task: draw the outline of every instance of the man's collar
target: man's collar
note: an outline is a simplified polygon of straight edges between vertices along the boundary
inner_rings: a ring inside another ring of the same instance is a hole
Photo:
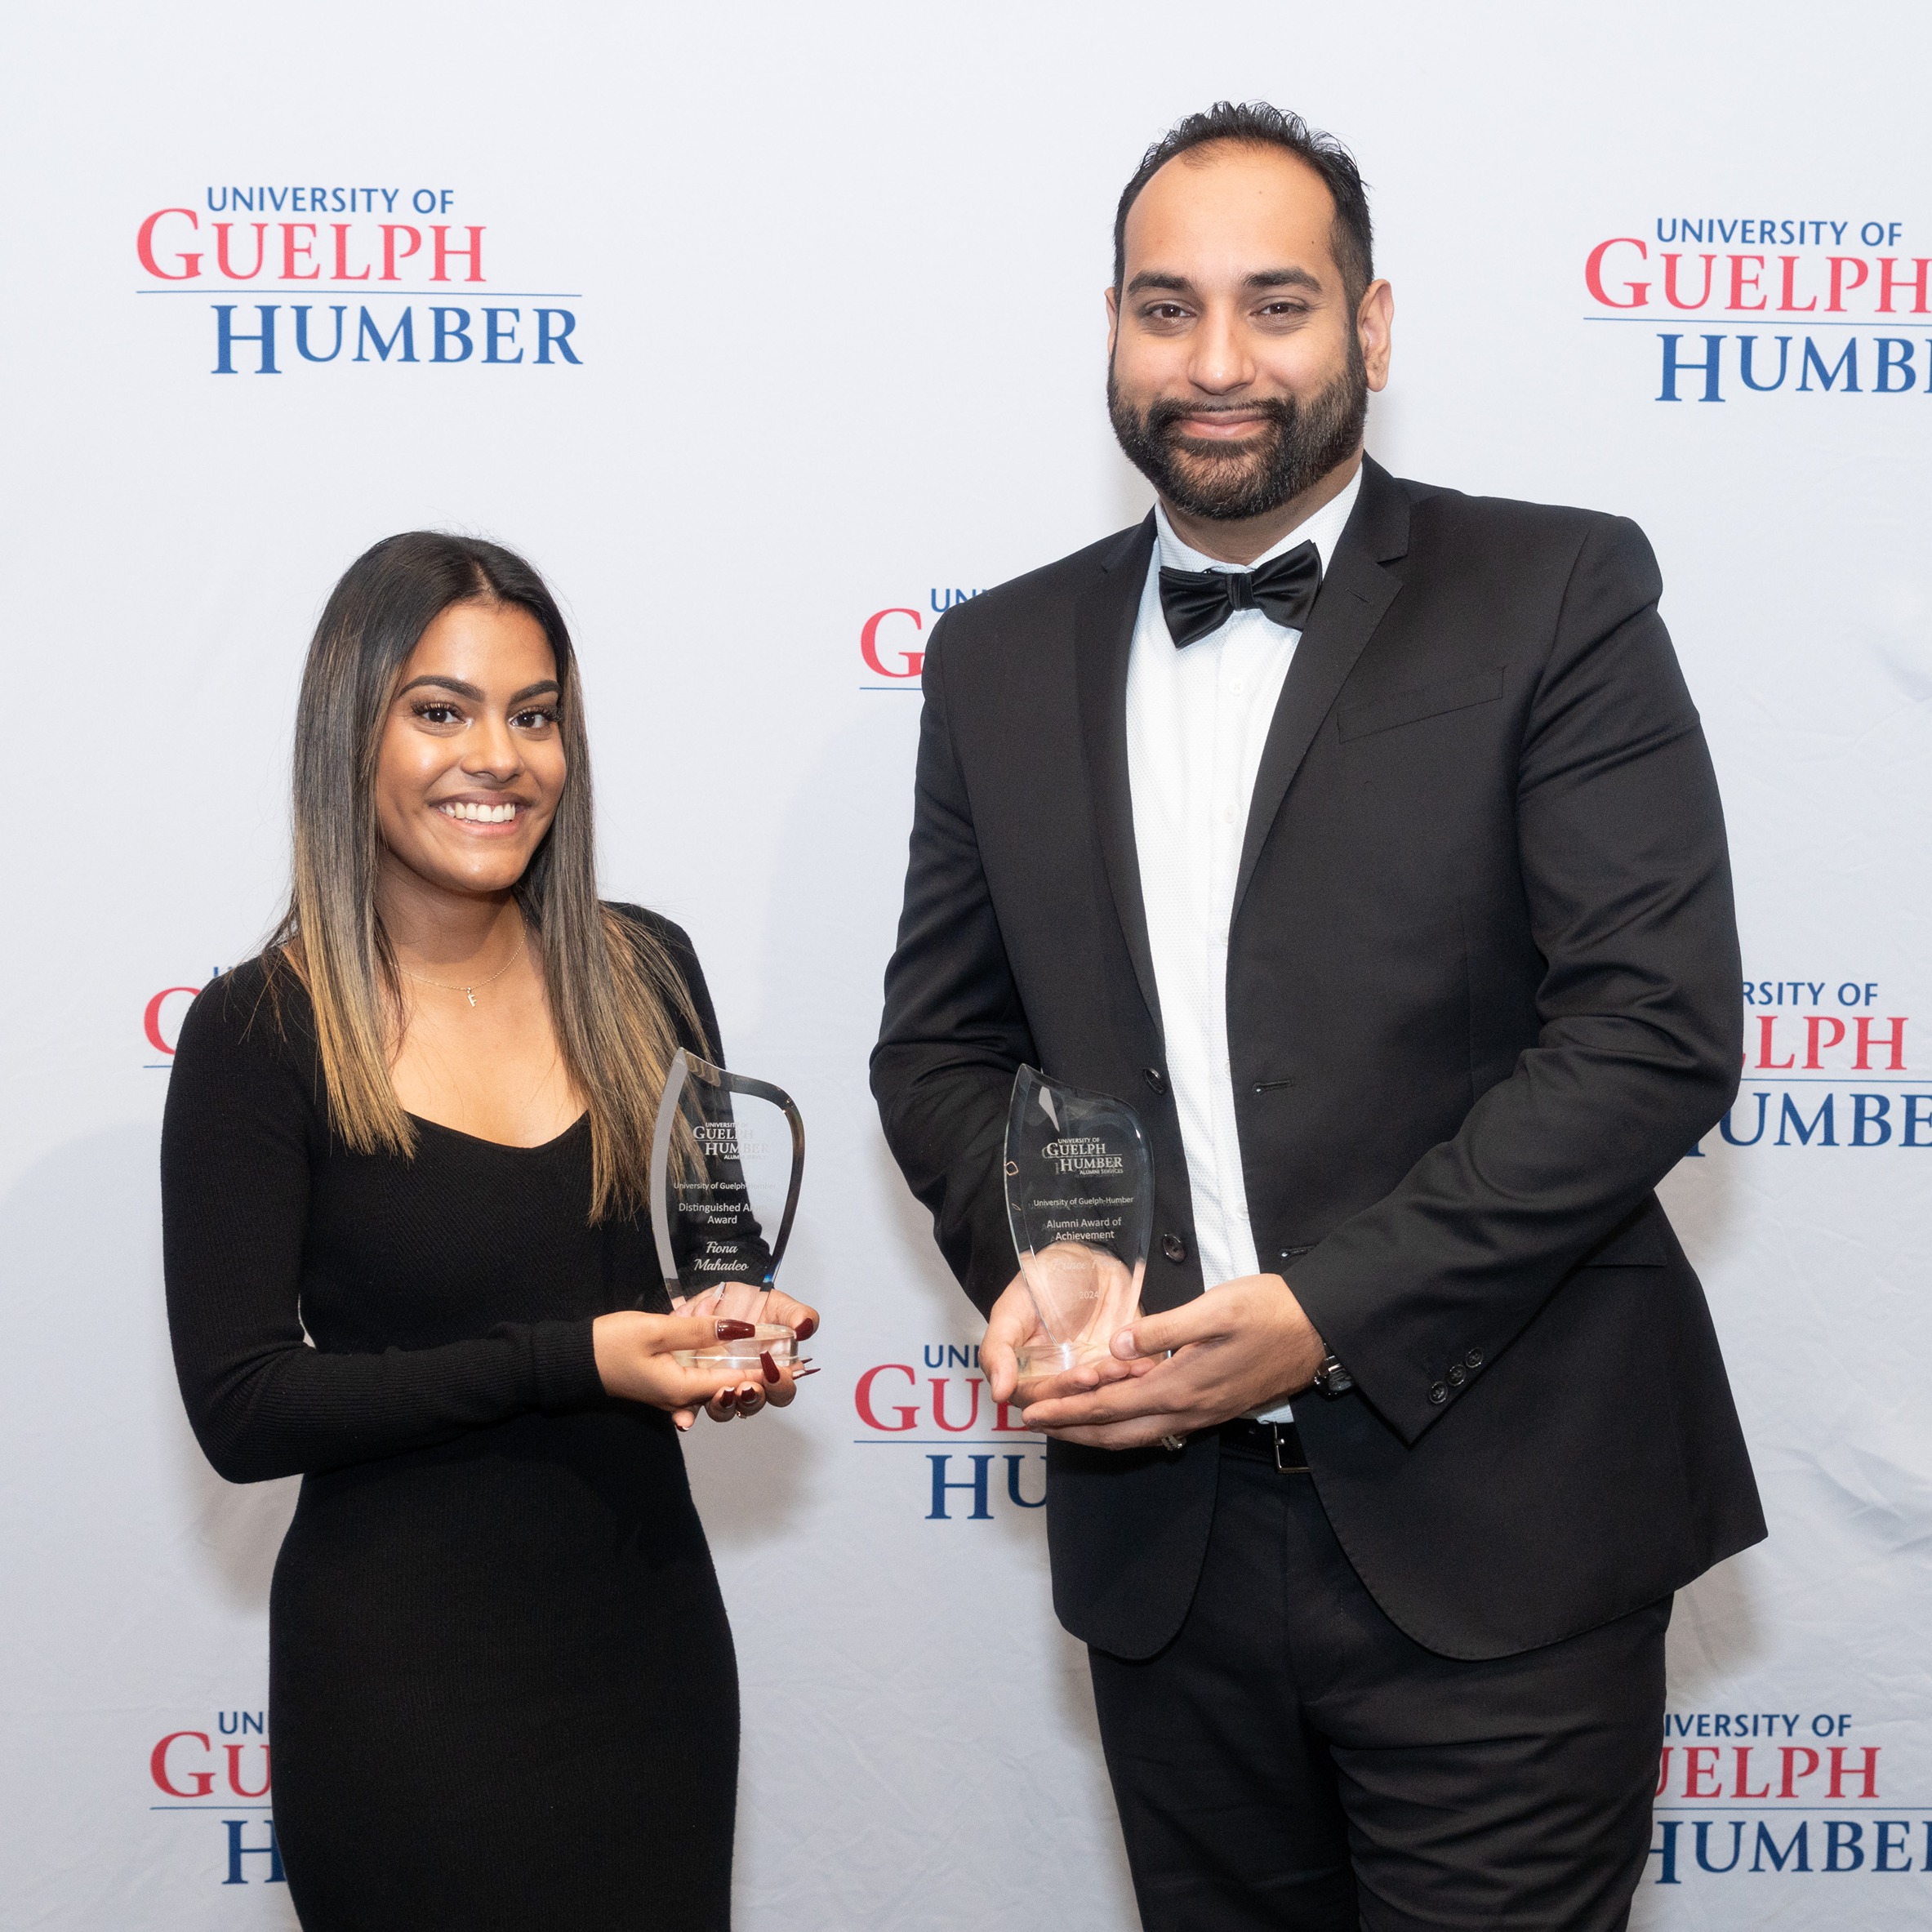
[[[1186,544],[1175,532],[1162,505],[1155,504],[1157,566],[1195,572],[1213,570],[1226,572],[1254,571],[1305,541],[1314,541],[1324,572],[1329,568],[1336,546],[1362,487],[1365,459],[1342,490],[1285,535],[1258,559],[1244,566],[1209,558]]]

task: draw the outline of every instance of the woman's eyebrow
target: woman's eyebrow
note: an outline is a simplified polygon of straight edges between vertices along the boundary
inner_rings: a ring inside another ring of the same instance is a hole
[[[431,686],[450,691],[474,702],[485,702],[486,694],[481,688],[465,680],[440,674],[425,674],[398,688],[398,697],[421,687]],[[514,706],[540,695],[559,695],[561,684],[555,679],[545,679],[528,685],[512,694],[508,702]]]
[[[436,686],[452,692],[474,701],[482,701],[485,695],[480,688],[465,681],[451,677],[431,674],[420,677],[400,688],[397,696],[424,686]]]

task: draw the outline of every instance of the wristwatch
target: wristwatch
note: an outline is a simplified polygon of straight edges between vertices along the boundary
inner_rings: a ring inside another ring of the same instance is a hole
[[[1332,1398],[1339,1396],[1355,1387],[1354,1380],[1335,1355],[1331,1351],[1326,1355],[1313,1376],[1313,1386],[1324,1396]]]

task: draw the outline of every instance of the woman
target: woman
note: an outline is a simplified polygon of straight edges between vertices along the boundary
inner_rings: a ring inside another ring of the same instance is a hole
[[[210,1461],[232,1481],[304,1476],[270,1595],[270,1699],[278,1832],[292,1897],[307,1932],[543,1926],[680,1932],[727,1925],[739,1714],[731,1636],[676,1438],[702,1409],[720,1421],[792,1400],[793,1373],[766,1362],[761,1382],[732,1387],[674,1360],[731,1326],[669,1313],[643,1209],[652,1123],[677,1047],[719,1058],[715,1019],[688,940],[668,921],[595,898],[590,769],[576,669],[563,617],[535,571],[495,545],[421,532],[377,544],[336,586],[309,649],[296,730],[293,888],[286,918],[264,955],[216,981],[194,1004],[178,1043],[162,1146],[166,1268],[175,1356],[189,1416]],[[812,1332],[816,1313],[774,1293],[763,1315]]]

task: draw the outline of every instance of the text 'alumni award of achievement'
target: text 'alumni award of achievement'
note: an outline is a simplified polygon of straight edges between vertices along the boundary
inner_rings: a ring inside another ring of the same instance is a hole
[[[1014,1081],[1005,1142],[1005,1184],[1009,1220],[1017,1258],[1044,1332],[1017,1352],[1022,1381],[1059,1373],[1093,1359],[1106,1357],[1113,1335],[1137,1317],[1153,1218],[1153,1180],[1151,1160],[1137,1116],[1122,1102],[1053,1082],[1035,1069],[1022,1066]]]

